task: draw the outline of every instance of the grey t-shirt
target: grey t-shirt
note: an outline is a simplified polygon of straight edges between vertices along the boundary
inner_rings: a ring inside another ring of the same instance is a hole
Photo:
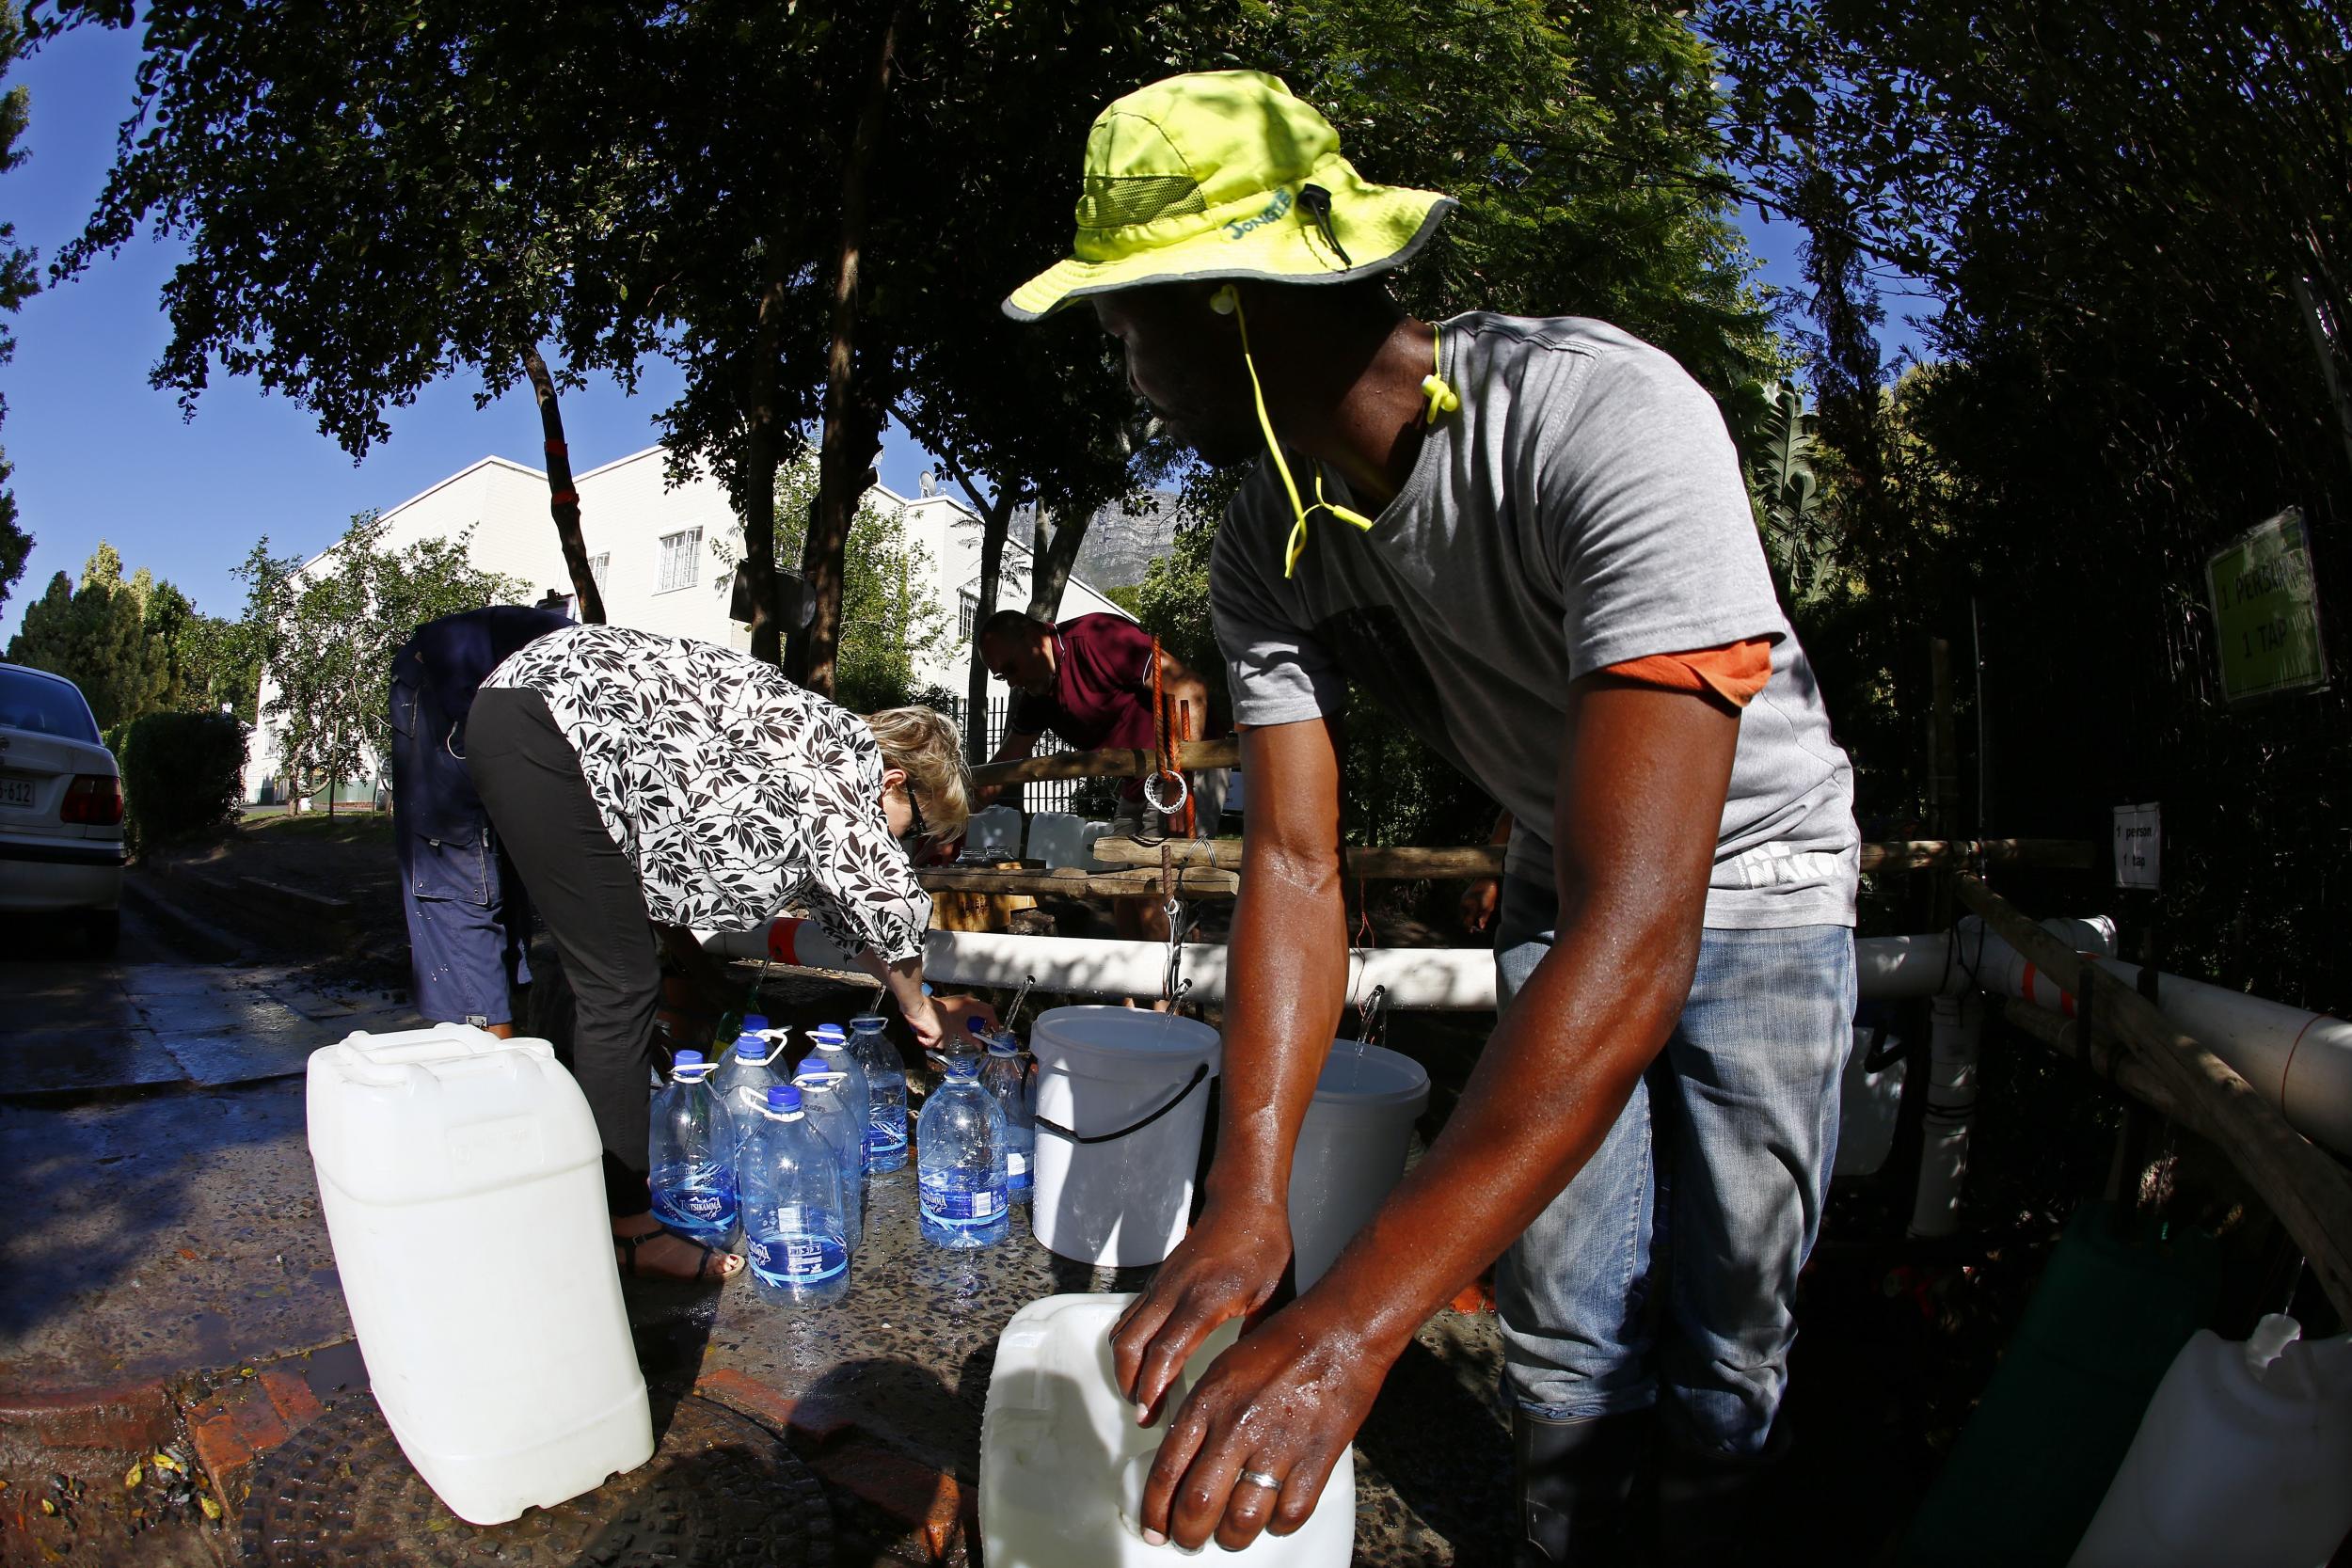
[[[1272,464],[1263,458],[1232,504],[1212,553],[1211,597],[1238,723],[1267,726],[1342,712],[1347,679],[1358,681],[1515,816],[1509,871],[1548,881],[1567,686],[1581,675],[1631,659],[1772,638],[1772,678],[1744,711],[1707,904],[1708,926],[1748,928],[1854,923],[1858,856],[1849,761],[1833,737],[1818,683],[1777,603],[1732,446],[1711,399],[1667,355],[1599,321],[1473,314],[1441,324],[1443,366],[1462,403],[1428,432],[1408,481],[1367,532],[1324,512],[1310,515],[1308,546],[1291,579],[1282,575],[1293,515]],[[1321,472],[1325,499],[1362,512],[1335,470]],[[1312,500],[1316,466],[1287,451],[1302,495]]]

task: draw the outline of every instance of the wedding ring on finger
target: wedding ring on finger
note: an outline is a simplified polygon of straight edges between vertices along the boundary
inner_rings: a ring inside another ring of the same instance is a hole
[[[1279,1492],[1282,1484],[1279,1479],[1272,1475],[1262,1471],[1244,1469],[1239,1472],[1238,1481]]]

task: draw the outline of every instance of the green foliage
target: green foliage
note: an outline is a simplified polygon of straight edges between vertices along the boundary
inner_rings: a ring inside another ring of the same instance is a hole
[[[67,274],[121,247],[145,223],[194,242],[164,294],[173,329],[156,378],[193,399],[216,370],[252,375],[317,412],[323,427],[356,454],[385,435],[384,409],[462,366],[493,393],[514,383],[517,352],[543,340],[564,385],[599,367],[630,381],[648,354],[673,357],[686,372],[664,438],[680,468],[706,462],[728,487],[757,550],[779,462],[794,454],[820,411],[847,181],[883,10],[828,0],[769,8],[412,5],[328,8],[291,27],[275,8],[66,0],[53,17],[147,28],[137,110],[92,220],[60,262]],[[1276,68],[1330,112],[1374,178],[1438,183],[1464,199],[1464,214],[1406,291],[1422,309],[1500,308],[1604,313],[1661,343],[1724,397],[1754,377],[1770,346],[1730,230],[1705,128],[1714,99],[1706,53],[1674,13],[1633,0],[1595,0],[1567,26],[1534,0],[1010,4],[911,6],[868,166],[850,403],[851,448],[892,412],[977,489],[1036,500],[1068,530],[1174,459],[1141,432],[1115,356],[1080,313],[1043,331],[1003,320],[997,299],[1068,246],[1077,164],[1089,120],[1111,97],[1174,71],[1248,65]]]
[[[914,671],[946,644],[950,631],[944,610],[929,593],[930,559],[922,544],[909,538],[902,518],[873,502],[870,490],[860,501],[845,553],[842,615],[843,634],[836,663],[834,700],[861,714],[918,701]],[[777,488],[778,552],[796,560],[818,483],[815,454],[807,454],[779,474]]]
[[[82,690],[102,731],[166,706],[169,685],[166,650],[148,639],[145,615],[155,586],[144,568],[126,582],[118,551],[103,541],[87,562],[78,588],[69,584],[64,573],[56,574],[42,598],[27,607],[21,628],[9,644],[8,659],[71,678]]]
[[[121,726],[155,711],[230,709],[250,723],[259,659],[234,624],[199,614],[183,594],[169,582],[157,583],[144,567],[125,580],[119,552],[103,541],[86,566],[78,589],[61,573],[55,575],[43,597],[26,608],[22,627],[8,647],[8,659],[68,676],[83,689],[103,730]]]
[[[2161,932],[2166,966],[2319,1007],[2352,1006],[2352,958],[2330,935],[2344,915],[2342,807],[2352,792],[2352,690],[2228,708],[2217,690],[2202,568],[2210,552],[2268,514],[2300,505],[2319,541],[2322,626],[2349,624],[2352,578],[2328,565],[2352,511],[2352,402],[2343,325],[2352,317],[2352,119],[2344,8],[2316,0],[2233,9],[2175,0],[1856,6],[1827,0],[1717,0],[1706,15],[1732,83],[1726,122],[1760,198],[1809,224],[1824,432],[1840,454],[1829,489],[1844,532],[1841,558],[1866,596],[1851,644],[1807,632],[1825,686],[1882,683],[1899,720],[1867,742],[1866,809],[1901,816],[1919,800],[1929,636],[1949,640],[1960,676],[1960,780],[1989,784],[1958,830],[2104,839],[2111,804],[2160,799],[2167,832],[2164,893],[2119,909],[2128,948]],[[1892,271],[1920,281],[1941,310],[1925,327],[1943,362],[1882,394],[1871,283]],[[1974,711],[1969,653],[1981,630],[1986,702]]]
[[[16,341],[6,318],[39,290],[34,253],[16,244],[14,223],[0,223],[0,366],[12,359]],[[7,484],[13,469],[0,452],[0,606],[4,606],[15,583],[21,578],[33,540],[19,523],[17,503]],[[28,154],[17,146],[27,126],[29,90],[21,85],[0,91],[0,173],[20,166]],[[20,54],[24,42],[24,26],[13,0],[0,0],[0,71]],[[6,401],[0,398],[0,418],[5,418]]]
[[[245,726],[229,714],[166,712],[150,714],[130,722],[116,748],[125,794],[125,837],[134,853],[143,853],[159,844],[235,819],[246,754]]]
[[[427,541],[395,552],[383,547],[385,526],[373,512],[358,515],[339,542],[308,565],[268,556],[266,538],[256,545],[239,574],[248,585],[246,625],[259,646],[274,693],[262,711],[282,726],[278,756],[298,795],[308,795],[334,782],[368,778],[388,746],[387,685],[393,654],[414,628],[428,620],[517,598],[524,585],[472,567],[467,553],[468,538]]]
[[[1370,179],[1443,190],[1462,202],[1426,254],[1399,277],[1399,296],[1418,314],[1434,317],[1472,309],[1600,316],[1664,348],[1725,404],[1740,404],[1780,357],[1762,303],[1745,280],[1750,263],[1729,217],[1732,189],[1712,119],[1721,112],[1710,55],[1680,12],[1637,0],[1595,0],[1568,11],[1533,0],[1313,0],[1284,10],[1288,34],[1271,46],[1269,64],[1340,128],[1347,155]]]
[[[1835,569],[1836,544],[1831,514],[1813,463],[1818,417],[1804,408],[1803,399],[1793,383],[1783,381],[1770,405],[1748,466],[1750,481],[1756,493],[1765,547],[1785,599],[1793,609],[1817,605],[1829,590]]]

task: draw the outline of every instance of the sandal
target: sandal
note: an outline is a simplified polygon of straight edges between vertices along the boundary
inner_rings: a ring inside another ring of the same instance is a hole
[[[723,1272],[714,1275],[710,1273],[712,1259],[725,1257],[708,1244],[666,1224],[660,1224],[655,1228],[634,1236],[612,1236],[613,1245],[624,1254],[619,1260],[621,1271],[626,1277],[641,1277],[682,1284],[723,1283],[733,1276]],[[666,1234],[696,1247],[700,1253],[693,1275],[690,1277],[639,1271],[638,1248],[645,1243]]]

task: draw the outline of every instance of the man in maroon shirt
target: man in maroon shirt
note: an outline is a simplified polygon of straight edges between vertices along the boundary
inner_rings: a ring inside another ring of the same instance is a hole
[[[1170,705],[1186,705],[1195,739],[1210,737],[1206,684],[1134,621],[1110,613],[1087,614],[1057,625],[1034,619],[1016,610],[993,615],[979,630],[978,646],[989,671],[1017,691],[1004,741],[992,761],[1004,762],[1028,757],[1048,731],[1074,749],[1154,748],[1153,662],[1156,650],[1159,683]],[[1166,940],[1169,930],[1160,901],[1142,895],[1112,899],[1115,930],[1129,940]],[[1147,807],[1141,780],[1126,781],[1113,832],[1167,832],[1165,820]],[[1223,796],[1224,771],[1190,775],[1198,824],[1213,837]]]

